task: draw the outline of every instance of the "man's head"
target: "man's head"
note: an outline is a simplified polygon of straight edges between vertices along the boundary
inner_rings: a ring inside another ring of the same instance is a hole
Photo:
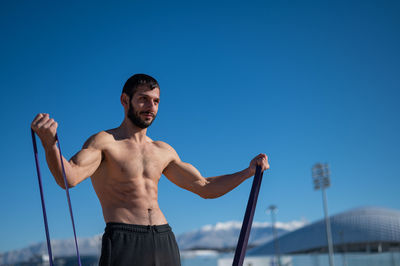
[[[143,74],[135,74],[127,80],[123,88],[121,98],[121,102],[123,105],[127,116],[132,123],[136,126],[143,129],[151,125],[155,118],[158,110],[158,104],[160,100],[160,91],[158,83],[155,79],[150,76]]]
[[[139,86],[144,86],[151,90],[157,88],[159,88],[159,85],[157,81],[152,77],[148,75],[144,74],[135,74],[128,79],[124,85],[122,93],[123,93],[127,94],[130,98],[130,100],[137,90]]]

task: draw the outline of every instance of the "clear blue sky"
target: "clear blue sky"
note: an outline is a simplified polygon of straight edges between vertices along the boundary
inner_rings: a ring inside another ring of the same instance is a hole
[[[265,173],[255,217],[256,221],[271,220],[264,212],[271,203],[279,206],[278,220],[284,222],[303,218],[312,221],[322,218],[321,193],[312,189],[311,166],[317,162],[328,162],[331,167],[332,187],[328,190],[329,210],[331,214],[363,205],[374,205],[400,209],[399,193],[400,127],[399,122],[400,104],[400,5],[398,1],[162,1],[68,1],[55,3],[50,1],[2,1],[0,5],[0,78],[1,90],[0,105],[2,150],[0,157],[2,176],[0,190],[0,252],[22,247],[45,239],[38,187],[29,128],[31,121],[38,112],[47,112],[59,122],[59,135],[65,157],[71,157],[89,136],[101,130],[117,127],[124,117],[119,98],[123,84],[133,73],[147,73],[157,78],[161,87],[161,103],[158,117],[148,131],[150,137],[168,142],[175,148],[183,160],[196,166],[205,177],[243,170],[257,153],[264,152],[270,156],[271,170]],[[159,189],[159,199],[162,210],[177,234],[220,221],[242,220],[251,186],[251,179],[221,199],[205,200],[175,186],[163,177]],[[99,203],[88,179],[71,191],[78,236],[84,237],[102,233],[104,224]],[[41,148],[40,152],[51,235],[54,239],[73,237],[64,191],[57,186],[49,172]]]

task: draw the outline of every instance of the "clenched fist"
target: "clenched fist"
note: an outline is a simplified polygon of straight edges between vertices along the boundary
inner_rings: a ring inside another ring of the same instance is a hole
[[[58,124],[54,119],[50,118],[48,114],[43,113],[39,113],[34,119],[31,124],[31,127],[36,134],[38,135],[41,140],[44,147],[49,147],[55,144],[56,142],[56,135]]]
[[[250,164],[250,168],[254,173],[252,174],[255,174],[256,168],[256,166],[260,166],[262,171],[266,170],[270,168],[268,161],[268,159],[267,155],[262,153],[262,154],[257,155],[256,157],[251,160]]]

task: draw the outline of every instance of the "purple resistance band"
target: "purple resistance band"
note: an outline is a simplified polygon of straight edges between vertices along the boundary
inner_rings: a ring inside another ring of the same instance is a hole
[[[236,248],[235,254],[232,266],[242,266],[243,264],[249,237],[252,223],[256,206],[257,201],[262,179],[263,173],[260,166],[257,166],[255,175],[253,181],[252,187],[249,198],[244,218],[239,238],[237,247]]]
[[[47,244],[49,257],[50,266],[53,266],[53,260],[49,232],[45,204],[43,192],[42,182],[40,169],[39,167],[38,152],[35,135],[35,133],[31,128],[31,132],[34,152],[36,166],[37,172],[40,191],[42,207],[44,221],[45,227]],[[60,144],[59,139],[57,134],[55,135],[58,146],[60,159],[61,163],[64,182],[66,188],[66,192],[72,224],[75,241],[76,251],[77,253],[78,265],[81,266],[81,260],[79,252],[77,240],[74,220],[73,215],[71,202],[69,193],[69,189],[66,177],[62,156]]]

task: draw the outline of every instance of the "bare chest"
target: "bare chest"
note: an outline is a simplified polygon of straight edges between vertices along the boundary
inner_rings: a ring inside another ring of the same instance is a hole
[[[163,171],[168,164],[168,156],[164,150],[151,143],[139,145],[131,143],[121,142],[116,142],[112,145],[109,145],[104,151],[104,158],[103,165],[108,174],[117,177],[129,179],[142,178],[159,179]]]

